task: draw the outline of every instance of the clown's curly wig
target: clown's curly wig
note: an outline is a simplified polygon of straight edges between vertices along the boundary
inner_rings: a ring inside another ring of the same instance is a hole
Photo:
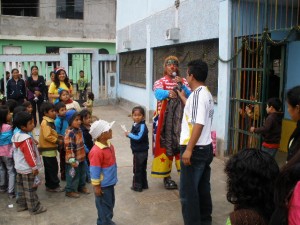
[[[235,209],[252,209],[256,211],[267,220],[268,222],[274,209],[273,196],[274,198],[274,183],[279,173],[279,168],[274,158],[267,153],[257,149],[250,149],[252,148],[239,151],[236,155],[232,156],[228,162],[227,162],[224,170],[227,176],[227,200],[231,203],[235,205]]]

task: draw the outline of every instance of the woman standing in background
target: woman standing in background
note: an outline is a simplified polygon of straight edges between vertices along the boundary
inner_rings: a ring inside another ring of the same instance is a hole
[[[40,111],[40,107],[44,100],[46,100],[46,88],[45,84],[44,77],[40,75],[38,75],[38,67],[36,66],[32,66],[31,69],[31,75],[27,80],[27,84],[28,94],[27,92],[28,101],[30,101],[33,109],[32,114],[34,118],[35,125],[37,124],[37,120],[36,113],[38,111],[39,118],[39,122],[41,123],[43,115]]]

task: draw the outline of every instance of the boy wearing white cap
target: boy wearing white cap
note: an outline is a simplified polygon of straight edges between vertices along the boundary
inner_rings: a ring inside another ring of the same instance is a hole
[[[109,123],[103,120],[98,120],[92,124],[89,132],[94,140],[95,140],[95,144],[91,150],[89,154],[90,168],[91,182],[93,186],[96,200],[96,206],[98,213],[97,225],[103,225],[109,224],[114,225],[116,224],[112,221],[113,215],[113,210],[115,203],[115,198],[114,187],[118,180],[117,177],[117,169],[115,153],[114,147],[109,141],[112,137],[112,132],[111,128],[114,122]]]

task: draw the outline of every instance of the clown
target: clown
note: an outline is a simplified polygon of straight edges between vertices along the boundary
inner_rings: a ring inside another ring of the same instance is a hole
[[[152,165],[152,169],[151,173],[152,177],[164,178],[164,185],[166,189],[177,189],[177,184],[171,178],[170,174],[171,174],[173,160],[175,157],[175,164],[178,172],[180,172],[180,151],[179,140],[180,130],[183,108],[183,104],[177,94],[177,89],[182,89],[187,97],[191,92],[185,79],[180,77],[178,66],[179,64],[178,58],[174,56],[168,56],[164,62],[164,76],[155,82],[153,88],[154,93],[157,100],[157,105],[153,120],[153,147],[154,159]]]

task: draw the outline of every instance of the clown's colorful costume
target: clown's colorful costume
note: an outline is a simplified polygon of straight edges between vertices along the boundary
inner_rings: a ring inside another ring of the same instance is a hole
[[[175,68],[174,71],[165,71],[163,77],[155,82],[153,88],[154,93],[157,100],[157,105],[153,120],[153,149],[154,157],[151,174],[153,177],[164,178],[170,177],[173,159],[175,156],[175,163],[178,172],[180,172],[180,152],[179,145],[174,145],[174,137],[178,136],[179,137],[180,133],[181,118],[183,107],[179,97],[174,99],[169,98],[169,92],[178,86],[174,76],[171,76],[172,72],[178,74],[178,58],[171,56],[165,59],[165,67],[171,64],[175,64]],[[182,88],[188,96],[191,92],[188,87],[187,81],[182,77]],[[172,181],[167,185],[165,179],[165,187],[168,189],[172,189],[177,188],[176,182]],[[179,126],[175,126],[178,122]],[[177,142],[179,142],[179,138],[178,138]]]

